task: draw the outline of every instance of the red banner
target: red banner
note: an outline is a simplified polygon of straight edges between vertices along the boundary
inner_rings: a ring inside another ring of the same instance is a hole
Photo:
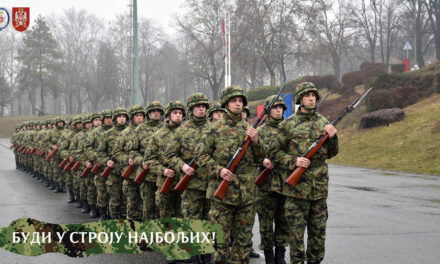
[[[28,7],[13,7],[12,10],[12,24],[15,29],[20,32],[22,32],[28,29],[30,21],[30,8]]]
[[[410,59],[404,59],[406,60],[402,60],[402,62],[405,66],[405,67],[404,71],[407,72],[410,70]]]

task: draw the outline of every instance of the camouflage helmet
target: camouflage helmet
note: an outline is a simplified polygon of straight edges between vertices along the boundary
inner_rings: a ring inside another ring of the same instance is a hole
[[[143,107],[140,105],[136,105],[130,108],[130,114],[132,118],[136,113],[142,113],[145,117],[146,113],[144,107]]]
[[[92,121],[92,119],[90,114],[86,114],[88,115],[82,116],[82,123],[84,124],[93,122]]]
[[[242,112],[245,111],[247,113],[247,117],[249,117],[251,114],[250,108],[248,106],[244,106]]]
[[[282,105],[283,109],[286,110],[287,108],[287,107],[284,100],[279,95],[273,104],[272,107],[274,107],[278,105]],[[271,102],[275,97],[277,95],[273,95],[266,98],[264,105],[264,108],[268,107]]]
[[[109,117],[113,118],[113,111],[109,109],[106,109],[108,110],[103,110],[105,111],[101,112],[102,118],[103,119],[107,117]]]
[[[63,122],[65,126],[66,122],[63,117],[58,117],[55,119],[55,123],[58,124],[58,122]]]
[[[224,109],[228,101],[234,97],[239,96],[243,98],[243,106],[246,106],[247,104],[247,99],[241,87],[239,86],[229,86],[223,90],[221,97],[221,107]]]
[[[208,98],[202,93],[194,93],[188,97],[187,103],[187,107],[190,112],[194,106],[199,105],[205,105],[207,109],[209,109],[209,105]]]
[[[163,107],[159,101],[154,101],[149,104],[148,105],[145,109],[146,111],[146,115],[148,115],[150,111],[155,110],[155,109],[161,111],[162,114],[164,114],[164,110]]]
[[[80,116],[76,116],[74,117],[73,117],[71,121],[71,125],[76,126],[76,124],[81,123],[82,121]]]
[[[128,112],[125,108],[121,107],[116,108],[113,112],[113,121],[116,121],[116,117],[119,115],[126,115],[127,120],[127,122],[129,118],[130,120],[130,116]]]
[[[167,104],[165,112],[165,116],[169,115],[172,111],[173,110],[179,109],[182,110],[184,117],[186,114],[185,109],[185,105],[179,100],[175,101],[171,101]]]
[[[215,111],[223,111],[224,113],[225,109],[223,108],[222,108],[220,103],[214,102],[212,103],[211,104],[209,108],[208,115],[210,118],[212,114]]]
[[[299,84],[298,84],[296,88],[295,97],[295,103],[297,104],[301,104],[301,100],[303,96],[309,92],[314,92],[316,96],[316,101],[319,101],[320,99],[320,95],[318,90],[314,84],[310,82],[303,82]]]
[[[102,119],[102,117],[101,113],[97,112],[95,112],[91,114],[90,117],[91,122],[94,122],[92,121],[96,118],[98,118]]]

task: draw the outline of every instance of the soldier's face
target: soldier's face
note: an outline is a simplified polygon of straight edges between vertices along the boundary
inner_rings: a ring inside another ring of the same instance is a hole
[[[57,126],[61,128],[62,127],[64,126],[64,122],[60,121],[58,123],[57,121]]]
[[[117,123],[121,125],[124,125],[126,122],[126,116],[124,115],[118,115],[116,118]]]
[[[101,119],[99,118],[94,118],[93,121],[93,126],[96,127],[100,126],[101,124]]]
[[[303,96],[302,100],[302,104],[307,107],[314,107],[316,104],[316,96],[314,92],[309,92]]]
[[[282,106],[283,105],[277,105],[273,107],[272,107],[270,111],[270,115],[274,118],[279,119],[283,116],[283,112],[284,110]]]
[[[113,122],[111,117],[105,117],[104,120],[104,124],[105,126],[109,126],[112,125]]]
[[[236,112],[241,112],[243,107],[243,101],[242,97],[238,96],[236,97],[234,97],[228,101],[228,108],[233,112],[238,113]]]
[[[217,110],[212,113],[212,117],[213,121],[215,121],[223,118],[223,116],[224,112],[221,110]]]
[[[76,126],[77,129],[82,129],[83,124],[81,123],[77,123]]]
[[[46,125],[42,125],[42,129],[45,129],[46,127]]]
[[[156,109],[154,109],[150,111],[149,114],[149,118],[152,120],[159,120],[161,117],[161,111]]]
[[[174,109],[176,110],[171,111],[170,117],[171,121],[176,122],[174,123],[179,123],[181,122],[183,117],[183,114],[182,110],[178,109]]]
[[[92,126],[92,124],[93,123],[89,122],[85,124],[87,130],[88,129],[89,130]]]
[[[144,114],[142,113],[137,113],[133,116],[133,120],[135,124],[141,124],[144,120]]]
[[[205,105],[199,104],[201,105],[198,105],[194,106],[192,110],[192,114],[196,117],[202,117],[206,116],[206,110],[207,110]]]

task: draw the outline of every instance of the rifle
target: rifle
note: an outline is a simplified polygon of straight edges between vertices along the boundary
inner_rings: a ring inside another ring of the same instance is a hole
[[[175,176],[173,177],[166,177],[166,179],[161,189],[160,188],[160,192],[164,194],[168,194],[171,187],[171,185]],[[170,165],[166,168],[169,169],[173,170]]]
[[[50,152],[46,158],[46,161],[49,162],[53,157],[57,151],[58,149],[58,144],[55,144],[53,147],[52,151]]]
[[[91,170],[93,168],[91,167],[86,167],[81,174],[81,177],[87,177],[87,176]]]
[[[39,156],[41,153],[40,149],[39,151],[38,149],[35,154],[37,156]]]
[[[34,153],[36,150],[37,149],[32,147],[29,153],[30,154],[34,154]]]
[[[133,182],[139,185],[143,182],[145,177],[148,174],[149,170],[149,166],[147,169],[143,169],[142,167],[142,170],[136,177]]]
[[[75,160],[74,159],[68,163],[64,168],[64,171],[69,172],[74,164]]]
[[[44,158],[44,157],[46,153],[43,151],[41,151],[40,156],[40,157]]]
[[[260,187],[262,187],[266,181],[267,181],[268,177],[272,171],[273,170],[269,168],[265,168],[260,174],[255,181],[255,185],[256,184]],[[330,94],[330,92],[328,92],[320,101],[316,106],[316,109],[317,111],[322,102],[326,100],[326,99]]]
[[[127,179],[128,179],[131,174],[133,169],[134,169],[134,165],[129,165],[126,169],[121,176],[122,178]]]
[[[95,174],[95,175],[98,174],[99,170],[102,165],[102,162],[98,161],[93,167],[91,171],[91,172]]]
[[[68,160],[65,158],[64,158],[62,162],[58,165],[60,169],[63,169],[65,166]]]
[[[11,144],[9,148],[11,149],[14,148],[14,144]]]
[[[110,167],[108,165],[101,175],[103,178],[107,179],[108,176],[114,168],[115,167]],[[114,162],[116,162],[116,158],[113,157],[110,159]]]
[[[185,174],[175,187],[174,190],[177,190],[182,193],[186,188],[192,176],[187,174]],[[200,146],[198,146],[196,151],[196,155],[193,158],[189,163],[188,166],[189,166],[195,170],[196,170],[198,166],[195,162],[195,160],[198,155],[200,148]]]
[[[73,171],[77,171],[79,168],[81,164],[81,161],[79,160],[73,165],[72,169]]]
[[[301,157],[306,157],[304,158],[310,159],[321,147],[326,141],[329,137],[328,133],[325,130],[322,135],[313,143]],[[340,122],[345,115],[353,111],[368,94],[373,88],[368,89],[360,98],[355,99],[353,103],[342,112],[331,124],[335,126]],[[286,183],[293,187],[295,187],[303,173],[305,172],[306,168],[301,167],[297,167],[290,176],[286,179]]]
[[[228,169],[232,172],[234,172],[239,163],[243,157],[247,149],[250,144],[251,140],[247,135],[243,140],[240,146],[235,153],[225,168]],[[276,95],[272,100],[267,107],[266,106],[256,122],[253,126],[255,129],[259,126],[261,122],[270,111],[271,108],[275,101],[277,100],[285,86],[286,86],[287,82],[283,84],[283,85]],[[223,179],[221,183],[214,194],[214,196],[218,198],[223,200],[230,182],[224,179]]]

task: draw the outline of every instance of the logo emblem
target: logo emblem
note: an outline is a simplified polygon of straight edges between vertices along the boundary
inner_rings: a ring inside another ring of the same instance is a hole
[[[0,8],[0,31],[1,31],[7,27],[9,23],[10,19],[9,12],[4,8]]]
[[[28,29],[30,21],[30,12],[29,7],[13,7],[12,10],[12,24],[15,29],[20,32],[22,32]]]

